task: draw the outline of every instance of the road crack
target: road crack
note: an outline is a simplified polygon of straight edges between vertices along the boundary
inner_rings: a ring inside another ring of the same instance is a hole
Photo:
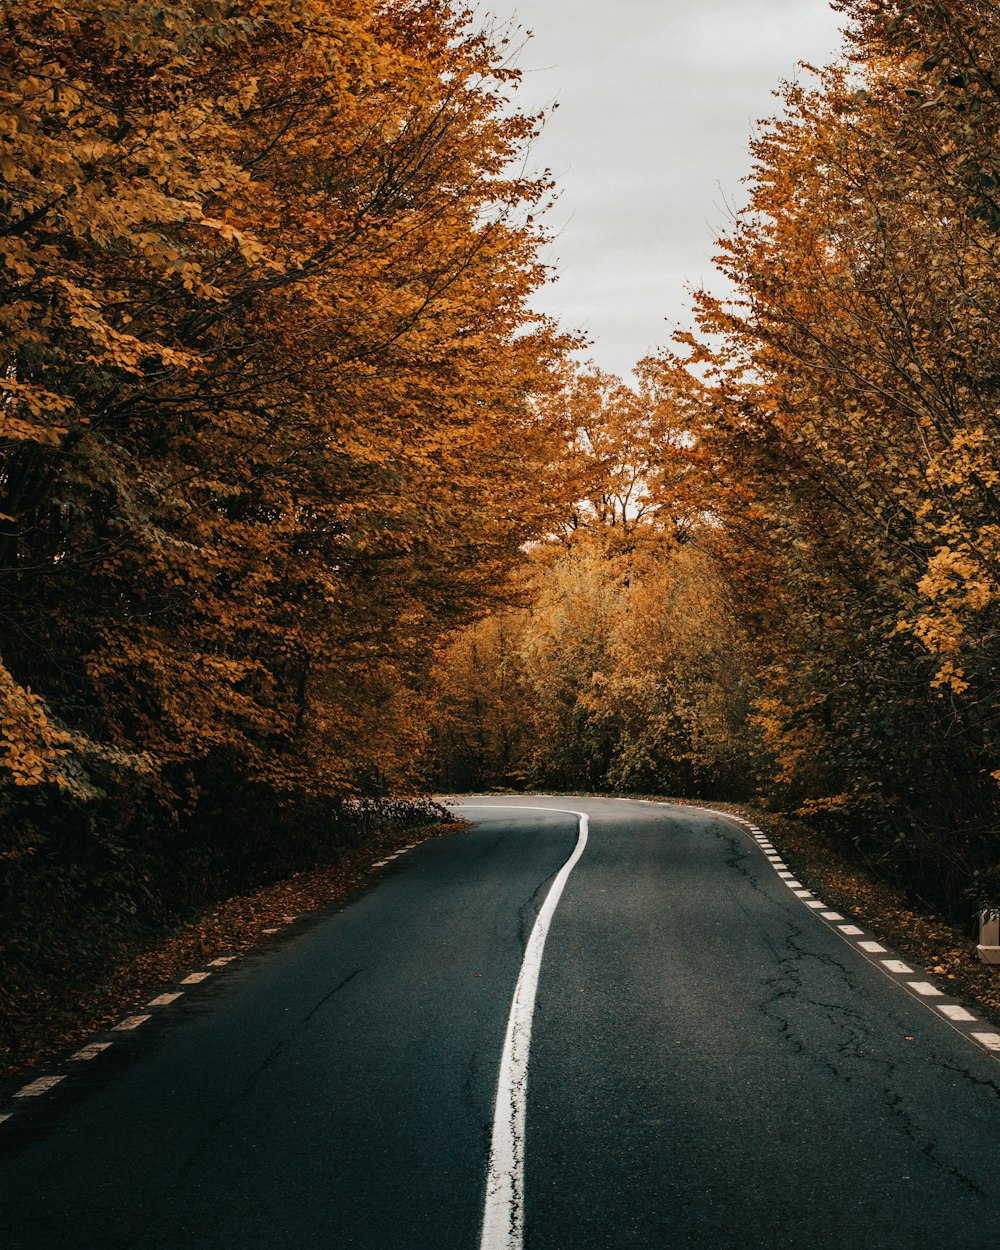
[[[250,1092],[290,1043],[296,1039],[323,1008],[327,1004],[362,972],[363,968],[357,968],[326,992],[266,1053],[249,1072],[238,1090],[230,1096],[210,1121],[203,1133],[174,1172],[170,1180],[162,1186],[158,1195],[152,1202],[152,1211],[143,1216],[146,1226],[136,1237],[121,1243],[120,1250],[136,1250],[145,1243],[158,1222],[155,1217],[163,1208],[165,1195],[180,1185],[186,1176],[193,1171],[214,1137],[229,1117],[233,1110]]]

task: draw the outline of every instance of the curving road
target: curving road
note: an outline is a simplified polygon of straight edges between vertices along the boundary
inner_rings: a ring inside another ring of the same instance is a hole
[[[1000,1040],[923,974],[845,923],[794,881],[764,837],[717,814],[666,805],[531,796],[455,800],[475,828],[457,836],[427,841],[380,869],[350,905],[302,920],[255,956],[212,971],[138,1028],[106,1034],[107,1050],[58,1069],[64,1080],[38,1097],[0,1093],[0,1244],[7,1250],[516,1250],[993,1250],[1000,1244],[1000,1053]]]

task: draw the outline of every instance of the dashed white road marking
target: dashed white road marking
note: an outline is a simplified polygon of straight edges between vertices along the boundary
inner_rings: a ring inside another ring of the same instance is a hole
[[[151,1018],[148,1014],[143,1015],[135,1015],[125,1019],[113,1026],[113,1031],[127,1031],[136,1029]]]
[[[71,1061],[89,1061],[110,1047],[112,1043],[108,1042],[95,1042],[87,1045],[70,1057]]]
[[[813,898],[809,890],[795,888],[800,885],[774,853],[769,843],[758,835],[757,827],[744,818],[710,808],[700,808],[739,824],[749,831],[780,879],[790,888],[805,906],[818,912],[821,918],[835,926],[837,932],[876,967],[918,1000],[947,997],[944,992],[929,981],[903,980],[913,976],[915,970],[903,961],[892,957],[876,960],[869,956],[890,954],[885,946],[875,940],[862,940],[865,930],[850,922],[840,913],[831,909],[825,911],[826,904]],[[979,1023],[978,1018],[959,1003],[926,1003],[927,1008],[933,1011],[938,1019],[943,1019],[965,1039],[991,1052],[1000,1052],[1000,1033],[971,1032],[967,1026]]]
[[[37,1079],[15,1092],[13,1098],[36,1097],[45,1093],[63,1080],[64,1076],[45,1076]]]
[[[978,1019],[965,1008],[957,1004],[942,1004],[937,1006],[937,1010],[951,1020],[957,1020],[974,1022]]]
[[[65,1079],[65,1074],[40,1077],[15,1092],[13,1098],[31,1098],[41,1096]],[[112,1046],[112,1041],[95,1041],[87,1044],[71,1055],[65,1062],[85,1062],[94,1059]],[[112,1027],[111,1032],[134,1031],[153,1017],[149,1014],[136,1014],[120,1021]],[[169,1005],[183,996],[182,990],[157,995],[146,1006],[151,1008]],[[203,971],[190,974],[182,980],[181,984],[198,984],[211,976],[211,972]],[[214,957],[208,966],[221,968],[238,959],[238,954]],[[285,924],[294,922],[299,917],[285,914],[282,919]],[[0,1124],[11,1118],[11,1112],[0,1112]],[[263,932],[278,932],[278,929],[268,929]]]
[[[524,1230],[524,1152],[528,1063],[533,1013],[544,946],[552,919],[568,879],[587,845],[589,820],[586,813],[573,810],[520,806],[462,804],[461,808],[487,807],[501,810],[562,812],[578,817],[578,835],[575,847],[554,879],[535,920],[525,951],[512,1002],[499,1071],[486,1190],[480,1250],[522,1250]]]

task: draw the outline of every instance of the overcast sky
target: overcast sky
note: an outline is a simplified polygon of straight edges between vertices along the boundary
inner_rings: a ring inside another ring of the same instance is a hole
[[[728,203],[739,202],[750,163],[748,144],[755,122],[777,110],[772,92],[782,78],[796,77],[798,61],[831,61],[841,45],[838,18],[823,0],[482,0],[478,7],[534,33],[518,60],[526,75],[517,99],[525,110],[558,101],[533,154],[533,165],[552,168],[561,194],[548,222],[558,236],[548,257],[560,278],[536,297],[536,306],[557,316],[564,326],[585,331],[594,343],[588,354],[603,368],[627,378],[634,363],[657,346],[668,345],[672,328],[691,326],[688,285],[711,284],[713,243],[725,227]]]

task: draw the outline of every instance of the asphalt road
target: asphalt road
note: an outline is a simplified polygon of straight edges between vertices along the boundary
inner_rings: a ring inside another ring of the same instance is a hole
[[[292,926],[258,954],[219,970],[133,1032],[115,1034],[113,1045],[0,1124],[0,1247],[17,1250],[479,1250],[503,1043],[525,949],[552,882],[579,842],[579,820],[571,814],[530,810],[545,805],[589,813],[589,838],[551,917],[531,1021],[522,1152],[525,1250],[997,1250],[1000,1245],[1000,1062],[942,1016],[936,1001],[916,996],[797,896],[746,832],[717,814],[615,800],[476,799],[469,832],[424,843],[380,870],[352,903]]]

